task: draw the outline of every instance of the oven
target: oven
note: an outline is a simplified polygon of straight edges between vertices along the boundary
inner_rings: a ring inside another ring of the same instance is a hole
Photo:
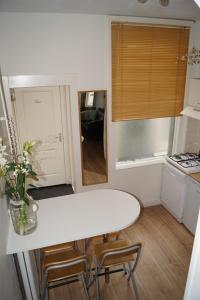
[[[200,156],[195,153],[180,153],[182,154],[177,154],[170,156],[166,158],[166,162],[163,167],[162,177],[161,194],[161,202],[164,207],[169,210],[179,222],[184,222],[184,214],[186,214],[186,207],[192,207],[192,200],[187,198],[189,197],[187,192],[189,184],[189,174],[200,172]]]

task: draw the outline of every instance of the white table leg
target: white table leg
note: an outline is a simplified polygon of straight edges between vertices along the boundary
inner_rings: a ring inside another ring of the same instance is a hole
[[[37,270],[33,253],[26,251],[27,252],[23,252],[17,253],[17,255],[22,276],[22,278],[24,285],[27,300],[38,300],[40,299],[39,294],[39,284]]]

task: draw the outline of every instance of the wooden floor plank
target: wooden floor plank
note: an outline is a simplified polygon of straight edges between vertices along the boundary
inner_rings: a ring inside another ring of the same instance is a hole
[[[193,236],[183,225],[179,223],[161,206],[156,206],[145,208],[136,224],[132,225],[121,233],[120,237],[128,239],[134,242],[142,242],[143,247],[140,261],[135,276],[140,296],[140,300],[182,300],[184,292],[191,254],[193,242]],[[132,286],[128,284],[126,278],[123,274],[118,273],[111,276],[110,284],[106,284],[103,277],[100,278],[101,296],[102,300],[127,300],[134,299],[133,295]],[[79,300],[84,299],[84,292],[81,283],[74,283],[69,286],[63,286],[50,290],[49,295],[49,300]],[[92,286],[90,290],[91,299],[95,299],[95,286]],[[92,249],[95,239],[90,244],[90,253],[92,253]],[[101,238],[98,238],[95,243],[101,242]]]

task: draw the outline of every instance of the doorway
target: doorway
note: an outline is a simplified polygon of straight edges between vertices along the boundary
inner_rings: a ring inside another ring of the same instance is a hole
[[[24,142],[32,140],[36,141],[35,151],[32,160],[33,167],[37,174],[39,180],[36,185],[41,187],[71,183],[69,149],[69,144],[68,131],[66,127],[66,117],[67,113],[65,104],[66,100],[63,96],[62,89],[65,87],[55,86],[48,86],[46,87],[37,87],[15,88],[12,91],[13,107],[16,124],[19,147],[21,149]]]

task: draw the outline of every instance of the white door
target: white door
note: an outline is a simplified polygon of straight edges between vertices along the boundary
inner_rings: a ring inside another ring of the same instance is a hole
[[[38,186],[48,186],[66,183],[64,152],[64,146],[62,124],[61,103],[59,87],[38,87],[34,88],[18,88],[14,90],[15,96],[14,106],[15,112],[20,145],[22,146],[25,141],[34,140],[37,142],[32,160],[34,169],[38,175],[39,181],[33,183]]]

